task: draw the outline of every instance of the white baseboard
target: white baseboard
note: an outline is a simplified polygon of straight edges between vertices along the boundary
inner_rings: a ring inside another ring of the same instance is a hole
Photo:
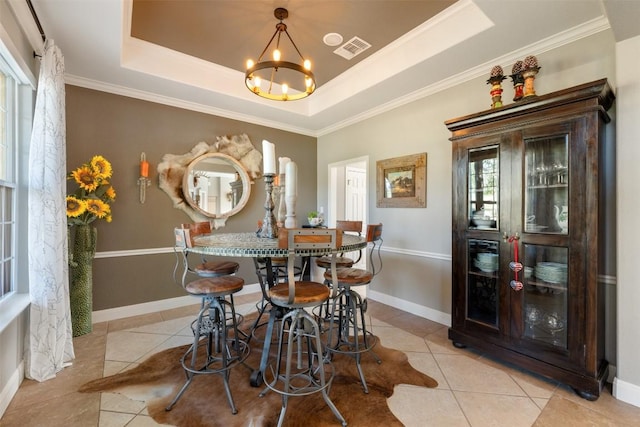
[[[368,289],[367,292],[367,296],[373,300],[386,304],[407,312],[447,326],[451,326],[451,315],[447,313],[442,312],[408,301]]]
[[[132,305],[97,311],[92,312],[92,322],[97,323],[152,313],[165,310],[182,307],[196,303],[197,301],[193,296],[186,296],[173,298]],[[450,314],[442,312],[404,300],[384,294],[368,289],[367,296],[373,300],[395,307],[399,309],[442,324],[448,326],[452,323]],[[245,285],[242,291],[239,292],[235,295],[241,295],[260,292],[260,285],[256,283],[249,285]]]
[[[173,298],[126,306],[96,311],[92,312],[92,323],[99,323],[129,317],[147,314],[170,309],[182,307],[198,303],[200,299],[187,295],[186,296]],[[245,285],[242,290],[234,295],[241,295],[260,292],[260,286],[257,284]]]
[[[14,372],[5,386],[0,392],[0,419],[1,419],[9,405],[11,401],[17,392],[21,383],[24,378],[24,361],[22,361]]]
[[[640,386],[620,380],[619,378],[614,378],[613,383],[613,396],[617,399],[638,407],[640,407]]]

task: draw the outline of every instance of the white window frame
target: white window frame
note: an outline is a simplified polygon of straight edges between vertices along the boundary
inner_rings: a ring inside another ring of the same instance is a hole
[[[35,99],[36,78],[20,57],[19,50],[14,44],[4,28],[0,24],[0,57],[3,61],[3,72],[10,74],[15,80],[16,84],[14,93],[13,116],[11,120],[13,131],[12,137],[14,142],[13,160],[15,189],[13,208],[13,215],[14,221],[11,246],[14,254],[13,283],[13,290],[0,299],[0,334],[30,304],[29,290],[27,222],[29,173],[28,169],[29,159],[29,148]]]
[[[6,61],[0,55],[0,71],[5,77],[5,105],[0,104],[0,114],[4,115],[4,128],[0,128],[0,150],[4,149],[5,155],[4,163],[6,167],[5,176],[0,175],[0,238],[2,246],[0,248],[0,301],[7,298],[15,293],[17,288],[16,234],[17,194],[17,151],[18,145],[16,127],[18,82]],[[9,207],[5,202],[8,196],[11,200]],[[0,161],[4,160],[0,155]]]

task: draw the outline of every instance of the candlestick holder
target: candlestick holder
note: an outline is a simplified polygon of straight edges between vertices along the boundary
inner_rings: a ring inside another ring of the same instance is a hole
[[[139,187],[139,200],[141,204],[144,204],[146,200],[146,188],[150,186],[150,182],[151,183],[149,179],[145,177],[140,177],[137,182],[137,183]]]
[[[147,160],[146,161],[146,156],[145,152],[142,152],[140,158],[140,176],[136,184],[139,186],[139,199],[141,204],[144,204],[146,199],[146,188],[150,186],[150,180],[148,179],[149,173],[149,164]]]
[[[262,226],[257,235],[261,238],[278,238],[278,228],[275,216],[273,212],[275,206],[272,197],[273,185],[275,174],[264,174],[266,198],[264,206],[265,210],[265,215],[262,224]]]

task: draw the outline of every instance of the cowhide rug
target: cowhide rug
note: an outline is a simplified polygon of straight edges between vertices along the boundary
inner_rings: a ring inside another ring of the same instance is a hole
[[[171,411],[164,409],[185,381],[185,375],[179,361],[188,346],[177,347],[157,353],[136,367],[118,374],[89,382],[80,388],[80,392],[113,392],[120,393],[132,399],[145,401],[150,416],[158,423],[180,426],[276,426],[281,407],[281,396],[270,390],[264,397],[257,396],[264,387],[256,388],[250,386],[251,369],[259,366],[261,344],[252,339],[252,351],[245,363],[249,366],[238,365],[233,368],[230,375],[232,394],[239,413],[232,415],[224,390],[222,379],[219,375],[198,375]],[[395,384],[407,384],[432,388],[438,386],[436,381],[412,367],[403,352],[385,347],[379,342],[373,349],[383,362],[379,366],[370,354],[364,354],[361,362],[370,393],[364,394],[357,372],[354,358],[336,353],[333,358],[333,365],[336,372],[330,392],[330,397],[350,426],[402,426],[401,422],[394,416],[385,402],[393,393]],[[323,400],[320,393],[307,396],[290,398],[285,422],[287,426],[323,426],[340,425]]]

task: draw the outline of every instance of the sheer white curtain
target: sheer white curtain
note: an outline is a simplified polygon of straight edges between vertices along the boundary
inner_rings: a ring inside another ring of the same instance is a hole
[[[43,381],[54,377],[75,357],[73,347],[69,297],[67,225],[66,218],[66,143],[64,65],[63,55],[52,40],[47,40],[41,62],[30,147],[29,172],[28,226],[29,280],[31,305],[30,312],[30,325],[27,340],[25,376],[34,380]]]

